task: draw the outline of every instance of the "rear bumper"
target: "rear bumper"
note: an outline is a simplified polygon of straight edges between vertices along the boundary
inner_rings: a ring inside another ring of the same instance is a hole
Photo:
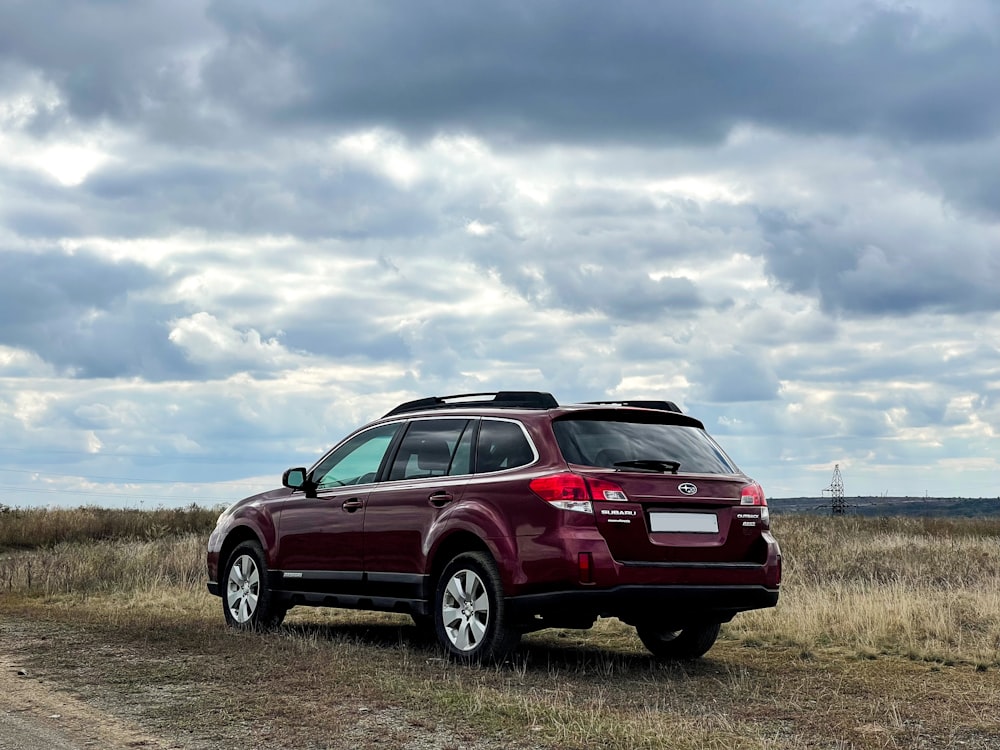
[[[509,597],[505,600],[509,615],[517,622],[543,627],[559,627],[561,622],[572,628],[574,622],[584,624],[598,617],[616,617],[631,624],[652,620],[666,627],[681,628],[694,623],[730,621],[739,612],[776,606],[779,596],[779,589],[756,585],[698,586],[684,585],[624,585],[607,589],[579,589]]]

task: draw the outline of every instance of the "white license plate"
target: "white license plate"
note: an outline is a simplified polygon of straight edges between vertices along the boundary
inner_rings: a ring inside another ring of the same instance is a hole
[[[689,513],[651,512],[650,517],[651,532],[718,533],[718,520],[716,514],[706,513]]]

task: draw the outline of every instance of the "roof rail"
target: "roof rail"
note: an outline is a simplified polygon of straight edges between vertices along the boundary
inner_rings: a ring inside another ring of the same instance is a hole
[[[616,400],[612,401],[592,401],[583,403],[598,405],[616,405],[665,411],[683,413],[681,409],[672,401],[652,400]]]
[[[546,409],[558,407],[558,402],[550,393],[531,391],[500,391],[496,392],[460,394],[438,397],[429,397],[402,403],[386,413],[384,418],[398,414],[428,409],[440,409],[474,407]]]

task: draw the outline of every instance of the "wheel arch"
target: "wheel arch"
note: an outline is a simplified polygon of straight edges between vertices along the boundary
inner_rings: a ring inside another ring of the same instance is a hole
[[[468,552],[482,552],[488,554],[499,567],[496,550],[491,548],[481,537],[467,530],[457,530],[452,532],[438,541],[429,559],[427,599],[433,598],[433,592],[442,573],[447,564],[458,555]]]
[[[523,572],[520,567],[516,539],[507,519],[494,507],[487,503],[471,502],[464,497],[461,502],[449,508],[432,526],[425,541],[426,569],[429,585],[427,597],[430,601],[436,582],[447,563],[459,553],[481,550],[490,556],[500,575],[505,595],[522,582]]]
[[[227,574],[224,571],[229,562],[230,557],[234,549],[240,544],[247,541],[254,541],[261,545],[267,559],[267,551],[263,544],[261,537],[254,529],[247,525],[241,525],[233,528],[227,535],[220,549],[219,556],[219,578],[221,583],[223,576]]]

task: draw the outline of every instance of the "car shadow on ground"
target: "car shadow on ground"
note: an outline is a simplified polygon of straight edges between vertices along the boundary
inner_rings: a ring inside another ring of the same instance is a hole
[[[571,637],[564,642],[531,634],[501,663],[488,665],[490,669],[526,673],[559,673],[580,675],[649,678],[651,671],[661,678],[682,680],[689,678],[723,677],[732,673],[734,665],[708,654],[700,659],[684,661],[662,661],[643,651],[628,651],[614,645],[603,646],[580,643]],[[350,643],[387,649],[406,648],[429,661],[438,660],[444,661],[448,658],[431,634],[411,624],[353,623],[346,622],[333,624],[296,623],[283,625],[282,632],[292,636],[326,641]],[[747,671],[742,664],[738,669]]]

